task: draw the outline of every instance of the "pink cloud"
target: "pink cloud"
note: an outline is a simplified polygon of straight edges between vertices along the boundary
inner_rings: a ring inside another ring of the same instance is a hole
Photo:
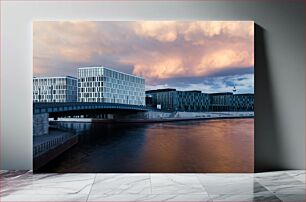
[[[176,40],[177,38],[177,34],[178,34],[176,29],[178,24],[174,21],[142,21],[144,22],[139,22],[134,24],[133,28],[135,31],[137,35],[144,37],[149,37],[154,38],[162,42],[172,42]]]
[[[57,70],[62,71],[59,67],[66,68],[67,66],[100,64],[105,66],[107,62],[113,65],[111,67],[119,70],[126,66],[131,67],[131,72],[138,75],[145,77],[148,83],[170,78],[204,76],[233,67],[238,68],[254,67],[254,23],[250,21],[150,21],[128,22],[103,22],[81,21],[69,21],[67,22],[34,22],[33,26],[34,42],[34,74],[43,74]]]

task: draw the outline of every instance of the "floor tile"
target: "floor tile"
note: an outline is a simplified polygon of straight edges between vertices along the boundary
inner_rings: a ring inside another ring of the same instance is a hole
[[[305,202],[305,194],[277,194],[277,197],[281,199],[284,202]]]
[[[196,175],[192,174],[151,174],[152,194],[166,194],[170,195],[191,194],[198,194],[207,195],[207,193],[204,188],[200,183]]]
[[[18,179],[13,179],[9,181],[3,182],[6,183],[5,189],[1,189],[0,194],[1,196],[5,196],[10,194],[19,195],[28,195],[32,194],[39,195],[49,195],[56,194],[54,195],[75,194],[88,194],[94,181],[95,174],[37,174],[33,175],[23,176]]]
[[[33,202],[57,202],[55,201],[62,202],[86,202],[88,195],[67,195],[69,194],[61,195],[54,194],[52,195],[37,195],[33,194],[29,195],[19,195],[14,194],[2,197],[1,198],[1,202]]]
[[[300,194],[304,194],[306,190],[305,189],[305,184],[302,182],[296,179],[284,172],[283,173],[273,174],[262,176],[264,175],[258,176],[255,178],[260,184],[264,186],[270,191],[276,194],[295,194],[299,195]]]
[[[305,171],[301,170],[296,170],[292,171],[287,171],[286,173],[291,176],[295,179],[300,181],[304,183],[305,183],[306,175],[305,176]]]
[[[266,201],[272,202],[270,201],[277,202],[281,202],[281,200],[279,198],[272,194],[262,195],[255,194],[253,195],[235,195],[230,194],[226,195],[210,195],[210,196],[213,201],[217,201],[219,202],[223,201],[236,202],[244,202],[261,201]]]
[[[225,201],[251,201],[300,202],[305,201],[305,171],[295,170],[290,171],[285,171],[250,174],[34,174],[30,171],[6,171],[0,173],[0,179],[1,187],[0,191],[1,201],[53,201],[85,201],[88,197],[88,201],[155,201]]]
[[[199,174],[197,176],[202,184],[209,195],[229,194],[240,195],[252,195],[254,191],[254,181],[252,175],[246,174]],[[262,187],[258,183],[257,187],[258,186]]]
[[[1,180],[5,180],[10,179],[8,180],[18,179],[23,176],[29,175],[33,175],[34,174],[30,171],[24,170],[19,170],[15,171],[7,171],[1,172],[0,177],[1,177],[0,180],[3,181]]]
[[[0,175],[4,174],[5,173],[9,171],[7,170],[0,170]]]
[[[212,201],[207,194],[186,194],[182,195],[162,195],[148,196],[148,197],[143,199],[143,201],[150,201],[154,202],[159,201],[163,201],[184,202],[212,202]]]
[[[279,171],[267,172],[255,173],[254,175],[255,179],[265,179],[269,180],[278,179],[278,180],[283,179],[292,179],[292,176],[291,176],[287,174],[291,171],[285,170],[287,171]]]
[[[138,200],[144,197],[148,195],[132,194],[124,194],[120,195],[106,194],[100,194],[98,195],[90,194],[88,198],[87,202],[125,202],[136,201],[140,201]]]
[[[270,191],[265,187],[258,182],[254,180],[253,185],[253,194],[260,195],[269,195],[273,193]]]
[[[16,191],[21,189],[27,186],[32,183],[34,177],[35,176],[31,173],[20,171],[11,171],[4,173],[1,177],[0,181],[1,187],[0,192],[0,196],[5,196]]]
[[[133,194],[132,194],[127,195],[90,195],[88,199],[88,202],[113,202],[111,201],[116,202],[121,201],[119,202],[136,201],[146,201],[157,202],[161,201],[186,202],[190,201],[191,202],[211,202],[212,200],[205,194],[198,194],[192,195],[194,194],[188,195],[169,195],[165,194],[161,195],[152,195],[154,194],[146,195],[140,195],[142,194],[137,195]]]
[[[93,195],[98,195],[109,194],[107,195],[116,194],[151,194],[151,190],[150,175],[148,174],[97,174],[93,185],[90,193]]]
[[[253,201],[257,202],[261,201],[259,202],[282,202],[276,195],[270,194],[265,195],[261,194],[254,194],[253,199]]]

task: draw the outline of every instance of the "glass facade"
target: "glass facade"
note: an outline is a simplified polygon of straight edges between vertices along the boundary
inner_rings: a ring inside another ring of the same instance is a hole
[[[232,108],[233,93],[227,92],[223,93],[216,93],[210,94],[210,111],[230,111]]]
[[[114,70],[104,67],[84,67],[78,69],[78,102],[99,102],[116,103],[136,105],[145,105],[145,81],[143,78]]]
[[[157,90],[147,91],[146,93],[150,96],[152,105],[156,107],[158,105],[160,105],[162,110],[177,111],[208,111],[210,102],[208,94],[202,93],[200,92],[202,91],[177,91],[174,89],[163,89],[161,90]]]
[[[227,92],[229,93],[220,93],[210,94],[210,103],[211,101],[210,110],[213,111],[254,111],[254,94],[235,94],[231,93]]]
[[[236,94],[233,96],[232,105],[232,110],[235,111],[254,111],[254,94]]]
[[[77,102],[77,79],[73,77],[67,76],[65,77],[34,77],[33,80],[33,102]]]
[[[211,94],[203,93],[200,91],[176,91],[176,89],[160,89],[156,90],[146,91],[147,99],[147,105],[156,108],[159,106],[162,110],[175,111],[238,111],[254,111],[254,94],[234,94],[230,92],[222,93],[215,93]]]

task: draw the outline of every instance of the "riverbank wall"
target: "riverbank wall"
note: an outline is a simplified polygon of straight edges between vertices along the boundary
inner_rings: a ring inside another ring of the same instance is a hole
[[[115,122],[118,123],[143,123],[166,122],[184,121],[193,120],[217,119],[241,118],[254,118],[254,112],[168,112],[152,111],[147,112],[140,112],[135,114],[127,115],[122,116],[118,115],[111,119],[84,118],[58,118],[57,120],[49,119],[49,121],[54,122],[90,122],[111,123]]]
[[[35,171],[39,169],[45,165],[49,162],[54,159],[73,146],[78,143],[78,135],[75,135],[69,132],[58,130],[51,130],[48,134],[34,137],[33,146],[33,170]]]

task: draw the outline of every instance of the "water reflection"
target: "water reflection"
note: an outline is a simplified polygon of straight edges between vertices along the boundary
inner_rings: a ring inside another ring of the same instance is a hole
[[[80,143],[41,169],[41,171],[48,172],[253,172],[253,153],[254,119],[225,119],[223,120],[195,121],[165,123],[145,124],[100,124],[78,123],[70,123],[65,126],[62,122],[62,127],[68,127],[75,130],[81,134]]]

